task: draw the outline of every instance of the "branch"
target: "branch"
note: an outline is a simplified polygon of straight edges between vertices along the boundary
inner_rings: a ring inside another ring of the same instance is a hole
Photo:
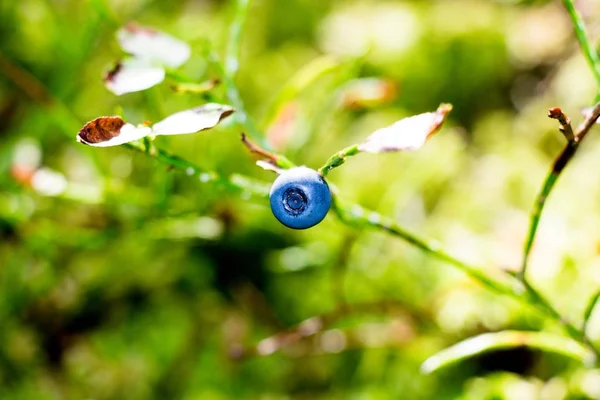
[[[569,141],[563,150],[555,160],[551,169],[533,206],[530,217],[530,227],[525,241],[522,265],[517,277],[522,282],[529,297],[544,310],[546,314],[561,322],[571,337],[585,344],[600,358],[600,352],[589,339],[585,332],[587,324],[598,298],[593,298],[586,309],[583,326],[579,329],[569,322],[565,320],[546,298],[541,295],[527,280],[526,274],[530,255],[537,232],[538,225],[547,199],[560,175],[565,168],[575,155],[581,142],[589,132],[600,116],[600,103],[597,103],[589,114],[573,134],[569,118],[558,108],[549,109],[549,117],[558,119],[561,125],[560,129]]]
[[[550,318],[563,324],[570,336],[587,345],[598,355],[598,352],[583,332],[564,320],[561,316],[524,278],[524,267],[521,276],[521,280],[515,281],[514,276],[505,270],[506,277],[513,278],[511,284],[523,284],[525,288],[524,295],[514,290],[514,286],[489,277],[479,269],[462,262],[441,250],[438,244],[426,241],[406,231],[392,220],[375,213],[368,212],[358,205],[343,209],[335,199],[333,207],[343,223],[356,226],[367,226],[387,232],[404,240],[428,254],[444,262],[455,266],[492,291],[517,299],[522,304],[533,306]],[[268,185],[240,175],[234,175],[223,177],[213,172],[209,172],[182,158],[170,154],[147,144],[130,144],[125,146],[145,154],[170,167],[182,170],[189,176],[194,176],[203,182],[210,182],[230,190],[258,196],[262,198],[268,197]],[[223,74],[228,99],[237,111],[238,120],[255,136],[262,141],[263,136],[249,118],[234,81],[237,65],[241,30],[244,23],[249,0],[238,0],[238,9],[234,23],[231,29],[226,69],[211,52],[211,60]],[[575,153],[579,145],[600,115],[600,103],[595,106],[590,115],[580,126],[563,152],[557,159],[538,199],[532,215],[532,222],[524,259],[525,266],[545,201],[559,175]],[[45,94],[27,87],[27,80],[39,83],[33,76],[15,74],[11,64],[7,64],[5,59],[0,59],[0,67],[23,91],[42,104],[64,112],[68,121],[77,121],[61,101],[48,103]],[[343,153],[335,163],[343,161]],[[64,133],[71,131],[70,126]],[[352,155],[348,151],[345,156]]]
[[[469,265],[455,258],[441,250],[439,244],[426,241],[413,234],[406,231],[391,219],[374,212],[366,210],[358,205],[354,205],[347,207],[342,207],[335,196],[332,207],[343,223],[352,226],[370,226],[387,232],[404,240],[428,254],[438,259],[454,266],[462,270],[474,279],[491,290],[523,301],[522,297],[514,291],[512,285],[502,283],[489,277],[479,269]],[[235,191],[245,191],[263,197],[268,196],[268,186],[261,182],[249,182],[248,178],[237,176],[237,179],[226,179],[213,172],[207,172],[194,164],[182,158],[170,154],[154,147],[149,152],[147,147],[127,143],[127,147],[141,152],[171,167],[183,170],[190,176],[198,176],[202,182],[213,182]],[[507,277],[513,277],[508,272]],[[262,155],[264,150],[260,149]]]
[[[534,205],[530,214],[530,224],[524,247],[524,252],[519,278],[526,281],[526,273],[530,255],[536,235],[541,215],[548,197],[560,175],[564,169],[576,153],[580,144],[596,121],[600,116],[600,103],[597,103],[587,117],[579,126],[577,130],[573,135],[573,139],[569,141],[563,150],[555,160],[550,172],[545,180],[541,190],[536,198]],[[553,118],[558,114],[554,109],[549,110],[549,116]],[[561,129],[567,125],[565,132],[569,129],[570,124],[564,124],[561,120]]]
[[[555,107],[548,110],[548,116],[553,119],[557,119],[559,121],[560,125],[559,129],[563,134],[567,140],[567,141],[571,141],[575,139],[574,133],[571,124],[570,118],[565,114],[563,112],[559,107]]]
[[[509,271],[501,270],[506,276],[512,280],[511,284],[522,284],[524,290],[515,290],[514,286],[489,277],[482,270],[457,259],[440,249],[439,244],[426,241],[405,230],[391,219],[375,212],[366,210],[357,205],[353,205],[349,208],[340,206],[335,196],[332,207],[343,223],[359,227],[366,226],[385,231],[404,240],[433,257],[448,264],[455,266],[488,289],[499,294],[507,296],[536,309],[545,315],[563,325],[567,334],[572,338],[588,346],[600,360],[600,352],[585,335],[584,331],[580,330],[571,323],[563,318],[559,312],[538,292],[525,280],[514,280],[515,276]]]
[[[489,277],[480,269],[465,263],[444,252],[438,243],[429,242],[405,230],[390,218],[381,215],[373,211],[367,210],[357,205],[353,205],[349,207],[342,207],[339,202],[336,195],[332,204],[332,208],[344,224],[352,226],[362,227],[366,226],[378,229],[389,233],[400,238],[423,251],[427,254],[444,262],[453,265],[464,272],[472,278],[494,292],[515,298],[520,299],[519,294],[514,290],[512,285],[506,284]],[[507,273],[507,277],[513,276]]]
[[[268,197],[269,191],[269,185],[263,182],[252,180],[252,179],[241,175],[235,174],[227,178],[219,175],[214,172],[205,170],[193,163],[187,160],[169,153],[154,146],[150,147],[133,143],[122,145],[128,148],[145,154],[170,167],[184,171],[187,176],[196,177],[203,183],[212,183],[234,192],[248,193],[255,196],[264,198]]]
[[[592,109],[581,124],[579,126],[575,135],[575,141],[579,143],[582,141],[600,117],[600,102],[598,102]]]
[[[474,279],[493,291],[523,301],[522,297],[514,291],[512,285],[502,283],[489,277],[479,269],[469,265],[455,258],[441,250],[439,244],[426,241],[403,229],[391,219],[374,212],[369,211],[357,205],[353,205],[349,207],[342,207],[335,197],[332,207],[343,223],[352,226],[368,226],[385,231],[404,240],[428,254],[438,259],[454,266],[462,270]],[[215,173],[209,173],[192,163],[182,158],[171,155],[164,151],[156,148],[149,152],[146,147],[128,144],[127,147],[141,152],[171,167],[183,170],[190,176],[198,176],[202,182],[213,182],[235,191],[245,191],[263,197],[268,195],[268,185],[256,182],[248,185],[248,180],[234,179],[228,179],[221,177]],[[508,272],[507,277],[513,277]]]
[[[295,167],[295,164],[293,163],[283,155],[275,154],[268,151],[250,140],[245,133],[241,133],[241,140],[242,142],[250,152],[257,154],[264,157],[269,160],[271,164],[275,166],[283,169],[287,169]]]

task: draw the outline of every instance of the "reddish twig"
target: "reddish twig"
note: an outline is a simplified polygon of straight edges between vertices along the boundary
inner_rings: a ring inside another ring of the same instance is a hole
[[[268,163],[280,169],[286,169],[291,168],[296,165],[289,160],[285,156],[272,153],[266,150],[262,147],[256,144],[250,140],[243,131],[241,134],[241,140],[242,142],[250,152],[254,153],[266,158]]]
[[[559,107],[555,107],[548,110],[548,117],[558,120],[560,124],[559,130],[560,130],[569,142],[574,140],[575,136],[572,128],[570,118],[565,114],[563,112]]]
[[[241,141],[247,148],[251,152],[257,154],[266,158],[270,160],[275,163],[277,163],[280,157],[268,151],[251,141],[243,131],[241,134]]]

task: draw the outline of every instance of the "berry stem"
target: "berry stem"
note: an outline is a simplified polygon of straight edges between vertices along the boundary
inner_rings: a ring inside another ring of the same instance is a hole
[[[331,156],[323,166],[318,169],[318,173],[325,177],[331,170],[340,166],[345,163],[347,157],[353,156],[361,152],[358,147],[358,144],[354,144],[342,150]]]

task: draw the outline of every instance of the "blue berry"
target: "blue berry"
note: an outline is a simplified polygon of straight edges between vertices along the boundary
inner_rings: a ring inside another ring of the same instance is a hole
[[[295,229],[305,229],[314,226],[324,219],[329,210],[331,203],[331,193],[329,187],[321,175],[314,170],[306,167],[295,167],[281,173],[272,185],[270,193],[270,203],[273,214],[283,225]]]

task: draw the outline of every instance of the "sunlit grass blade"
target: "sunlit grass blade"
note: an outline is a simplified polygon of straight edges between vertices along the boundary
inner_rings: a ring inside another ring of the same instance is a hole
[[[586,365],[592,364],[595,360],[595,354],[590,350],[574,340],[565,337],[543,332],[508,331],[482,334],[462,341],[428,358],[421,366],[422,373],[428,374],[455,364],[464,360],[478,355],[497,350],[525,347],[560,354],[581,362]]]

